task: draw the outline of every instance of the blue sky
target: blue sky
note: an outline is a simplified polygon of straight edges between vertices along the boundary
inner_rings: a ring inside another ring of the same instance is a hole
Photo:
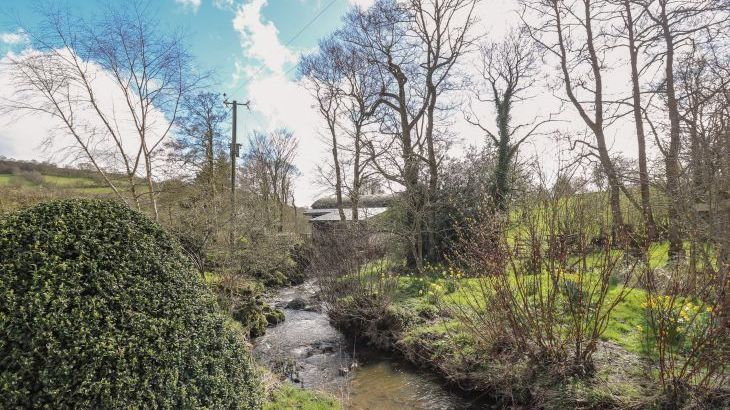
[[[324,126],[310,94],[294,76],[296,64],[301,54],[314,50],[319,39],[328,35],[340,26],[343,15],[354,5],[366,7],[375,0],[150,0],[151,11],[162,29],[182,28],[187,35],[187,42],[201,69],[213,71],[218,82],[214,90],[241,101],[251,100],[251,111],[239,111],[238,140],[244,142],[253,129],[265,131],[281,127],[289,128],[299,140],[298,156],[294,162],[302,174],[295,182],[294,194],[298,205],[308,205],[329,190],[318,184],[318,166],[330,158]],[[59,127],[49,119],[29,116],[21,118],[0,115],[0,155],[25,160],[50,160],[57,163],[65,161],[60,149],[74,142],[56,135]],[[17,53],[32,45],[28,44],[18,22],[32,27],[38,18],[35,8],[39,2],[32,0],[4,0],[0,15],[0,99],[12,93],[12,83],[1,62],[11,52]],[[483,1],[475,13],[479,17],[478,32],[497,37],[516,22],[515,0]],[[459,115],[455,115],[453,129],[457,136],[452,153],[485,143],[483,133],[466,123]],[[108,2],[89,0],[63,0],[69,9],[82,16],[102,12]],[[536,100],[522,109],[530,116],[551,104]],[[54,144],[49,147],[41,144],[48,135],[54,135]],[[536,144],[535,150],[544,153],[551,144]],[[111,4],[128,4],[123,0],[113,0]],[[320,15],[313,24],[307,25],[316,15]]]
[[[317,135],[316,123],[307,94],[296,82],[294,68],[300,54],[316,48],[318,40],[334,31],[340,24],[342,17],[353,4],[367,6],[373,0],[152,0],[148,5],[163,29],[171,30],[182,28],[187,37],[187,42],[201,69],[214,71],[216,83],[215,91],[224,92],[240,101],[252,100],[251,111],[239,114],[239,139],[245,141],[246,136],[255,129],[290,128],[301,141],[297,164],[303,173],[296,184],[296,195],[298,203],[305,204],[322,193],[322,189],[315,184],[315,164],[324,157],[326,149]],[[31,159],[61,161],[51,148],[41,149],[42,136],[52,132],[52,125],[31,118],[17,119],[0,118],[0,155],[26,160]],[[31,45],[19,29],[21,24],[32,28],[39,19],[37,9],[40,2],[24,0],[4,0],[0,16],[0,58],[11,52],[19,52]],[[90,0],[68,0],[61,3],[80,16],[92,16],[108,5],[125,5],[125,0],[105,2]],[[318,15],[314,23],[301,30]]]
[[[236,65],[259,66],[259,62],[247,56],[241,44],[241,34],[234,29],[233,22],[238,7],[253,1],[199,0],[157,0],[149,2],[161,25],[170,29],[182,27],[188,37],[188,43],[200,66],[215,71],[222,92],[243,89],[248,76],[243,76],[237,81],[233,80]],[[294,37],[305,25],[329,4],[331,0],[267,0],[261,9],[261,22],[275,24],[280,42],[284,44]],[[288,48],[296,52],[310,49],[316,45],[318,40],[336,29],[342,16],[353,2],[349,0],[334,0],[317,20],[292,41]],[[0,34],[16,34],[19,27],[18,21],[32,26],[37,20],[36,8],[40,2],[24,0],[4,0],[0,18]],[[111,1],[107,3],[93,0],[76,0],[62,2],[81,15],[92,15],[102,10],[101,4],[125,4],[124,0]],[[0,52],[4,55],[8,50],[20,50],[25,44],[0,42]]]

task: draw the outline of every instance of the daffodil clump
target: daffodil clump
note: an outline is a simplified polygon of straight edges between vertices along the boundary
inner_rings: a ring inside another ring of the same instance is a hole
[[[408,272],[406,280],[406,287],[411,294],[416,294],[420,297],[427,297],[430,302],[435,304],[442,296],[455,292],[458,288],[458,281],[466,277],[464,272],[456,268],[439,264],[432,264],[427,262],[424,266],[422,273],[418,275],[412,272]]]
[[[645,326],[637,325],[637,330],[644,333],[649,348],[655,347],[657,343],[662,343],[680,351],[691,347],[692,341],[696,340],[706,332],[713,318],[714,311],[712,307],[705,304],[666,295],[650,296],[640,305],[645,311]]]

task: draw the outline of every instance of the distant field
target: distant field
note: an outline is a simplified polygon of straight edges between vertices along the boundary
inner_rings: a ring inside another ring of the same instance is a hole
[[[112,190],[95,179],[81,176],[59,176],[55,175],[29,176],[5,173],[0,175],[0,213],[8,212],[40,202],[60,198],[85,197],[97,197],[111,194]]]
[[[47,175],[43,176],[45,182],[53,185],[62,186],[94,186],[100,184],[91,178],[77,177],[55,176]]]
[[[9,185],[26,186],[26,187],[46,185],[54,187],[65,188],[98,189],[100,188],[109,189],[105,187],[99,187],[100,183],[92,178],[67,176],[43,175],[43,185],[22,175],[4,174],[0,174],[0,186],[5,185]]]
[[[12,184],[25,186],[29,186],[34,185],[30,181],[23,179],[11,174],[0,174],[0,185],[10,185]]]

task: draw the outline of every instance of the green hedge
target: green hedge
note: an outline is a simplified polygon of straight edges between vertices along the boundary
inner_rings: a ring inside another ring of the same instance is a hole
[[[227,324],[213,296],[183,256],[178,245],[161,229],[142,215],[114,202],[94,200],[64,200],[49,202],[5,216],[0,222],[0,408],[258,408],[261,404],[260,386],[247,349],[240,335]]]

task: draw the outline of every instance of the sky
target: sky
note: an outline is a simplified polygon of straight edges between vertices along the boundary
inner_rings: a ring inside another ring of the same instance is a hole
[[[280,127],[290,128],[299,140],[299,154],[295,162],[302,174],[295,182],[296,205],[306,206],[326,192],[317,184],[316,166],[327,158],[327,147],[321,135],[322,128],[311,98],[295,78],[296,64],[300,56],[315,49],[319,40],[338,28],[345,13],[352,6],[368,7],[374,0],[152,0],[151,9],[163,29],[183,28],[190,48],[200,68],[214,72],[219,91],[238,101],[251,101],[251,111],[239,111],[238,140],[244,140],[254,130],[269,130]],[[0,115],[0,155],[17,159],[62,162],[68,160],[55,154],[65,143],[61,142],[49,147],[42,144],[55,125],[46,119]],[[19,24],[32,26],[36,22],[38,2],[23,0],[4,0],[0,14],[0,63],[8,53],[18,53],[32,46]],[[497,37],[517,21],[515,0],[486,0],[480,5],[476,13],[480,20],[476,31]],[[474,145],[482,145],[486,137],[477,129],[459,120],[454,126],[459,137],[452,150],[456,155]],[[63,3],[83,17],[99,13],[102,2],[91,0],[70,0]],[[545,94],[519,108],[527,117],[556,104],[553,94]],[[557,149],[555,144],[544,138],[532,142],[525,150],[555,161]],[[0,99],[10,88],[5,67],[0,64]]]
[[[239,111],[238,135],[243,141],[253,129],[270,129],[283,126],[293,129],[300,142],[300,151],[297,164],[303,174],[297,179],[295,196],[298,203],[307,205],[321,194],[321,188],[315,184],[313,163],[324,156],[323,143],[317,138],[313,118],[305,113],[311,111],[311,103],[295,80],[295,67],[300,55],[314,50],[319,39],[329,34],[339,27],[342,16],[354,5],[367,7],[373,0],[153,0],[150,6],[162,28],[172,30],[182,28],[191,51],[200,67],[213,72],[218,91],[240,101],[251,101],[251,112]],[[0,155],[17,159],[62,162],[68,160],[57,153],[63,142],[48,146],[44,145],[45,136],[56,126],[51,120],[4,115],[0,117]],[[20,26],[33,26],[38,20],[39,2],[23,0],[4,0],[0,16],[0,57],[12,52],[18,53],[32,46]],[[74,0],[62,2],[80,16],[91,16],[101,11],[104,3],[96,0]],[[1,73],[4,67],[0,64],[0,92],[10,89],[8,76]]]

